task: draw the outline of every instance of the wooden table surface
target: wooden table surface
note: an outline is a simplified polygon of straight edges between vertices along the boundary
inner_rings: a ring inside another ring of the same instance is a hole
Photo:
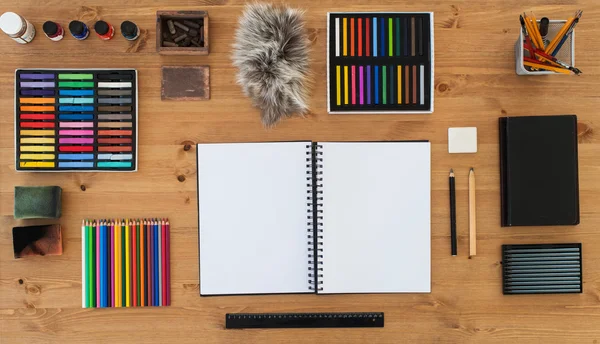
[[[228,343],[271,342],[327,343],[370,342],[417,343],[436,342],[517,342],[598,343],[600,339],[600,157],[599,119],[600,97],[599,33],[600,5],[596,0],[529,0],[525,6],[519,0],[477,1],[442,0],[415,2],[404,0],[359,1],[353,0],[289,1],[306,9],[307,28],[312,42],[312,68],[316,81],[311,101],[312,113],[305,118],[288,119],[269,131],[260,126],[259,113],[236,85],[230,54],[238,16],[242,11],[245,0],[159,1],[132,1],[130,6],[121,1],[2,0],[0,12],[15,11],[31,21],[39,31],[33,43],[21,46],[0,33],[0,342]],[[195,143],[304,140],[332,141],[383,140],[424,140],[432,141],[432,292],[428,294],[358,295],[295,295],[199,297],[198,246]],[[139,171],[135,173],[15,173],[14,160],[13,70],[33,67],[60,68],[136,68],[139,72]],[[327,115],[326,110],[326,11],[384,11],[435,11],[435,113],[428,115]],[[574,227],[500,228],[498,116],[577,114],[580,123],[579,163],[581,224]],[[117,309],[81,309],[81,220],[85,218],[167,216],[172,222],[172,307]],[[508,244],[581,242],[583,246],[583,294],[564,295],[503,296],[501,288],[501,244]],[[534,10],[538,17],[565,18],[580,8],[585,11],[576,35],[577,66],[585,73],[579,76],[516,77],[513,46],[519,33],[518,12]],[[57,185],[63,188],[63,256],[13,260],[11,228],[26,222],[13,220],[13,187],[19,185]],[[315,311],[385,311],[384,329],[224,330],[224,315],[228,312],[310,312]],[[155,49],[155,14],[156,10],[208,10],[210,18],[210,56],[157,56]],[[161,65],[209,65],[211,69],[211,101],[200,102],[160,101]],[[132,20],[148,32],[132,45],[117,33],[112,41],[102,42],[93,34],[83,42],[69,36],[57,43],[45,38],[40,28],[45,20],[55,20],[66,26],[71,19],[81,19],[90,24],[100,17],[117,26],[124,20]],[[470,166],[477,171],[478,256],[468,260],[467,176]],[[478,127],[478,154],[447,154],[447,127]],[[456,173],[459,257],[450,257],[448,184],[448,171],[452,167]]]

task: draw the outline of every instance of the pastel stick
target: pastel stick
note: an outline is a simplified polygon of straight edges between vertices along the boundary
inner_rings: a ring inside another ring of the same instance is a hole
[[[98,98],[98,103],[105,104],[130,104],[132,101],[132,99],[130,98]]]
[[[41,74],[37,74],[31,73],[33,74],[20,74],[19,77],[21,79],[41,80],[44,80],[55,79],[55,78],[54,74],[47,74],[45,73]]]

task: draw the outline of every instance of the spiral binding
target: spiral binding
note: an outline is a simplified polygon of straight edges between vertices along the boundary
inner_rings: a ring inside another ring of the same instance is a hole
[[[322,208],[323,204],[322,177],[323,159],[322,145],[314,143],[306,146],[307,150],[306,166],[307,170],[307,197],[308,255],[308,264],[309,290],[319,291],[323,289],[323,269],[322,265],[323,251],[323,212]]]

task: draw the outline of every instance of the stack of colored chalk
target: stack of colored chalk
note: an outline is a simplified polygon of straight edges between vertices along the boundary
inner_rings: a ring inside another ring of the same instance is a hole
[[[83,220],[82,225],[82,308],[169,306],[171,302],[170,297],[170,224],[168,219],[109,219],[105,220]]]
[[[199,47],[204,47],[205,42],[204,31],[204,21],[203,17],[198,19],[181,20],[171,19],[167,20],[167,30],[163,30],[162,45],[165,47],[188,47],[192,46]]]

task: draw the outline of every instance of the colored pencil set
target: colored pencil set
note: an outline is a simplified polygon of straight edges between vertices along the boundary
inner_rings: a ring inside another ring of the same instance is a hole
[[[431,79],[433,73],[431,37],[433,31],[431,27],[431,14],[427,13],[329,13],[329,50],[328,54],[329,78],[329,113],[342,112],[430,112],[432,105]]]
[[[550,42],[547,38],[549,22],[548,18],[543,18],[538,22],[533,12],[530,17],[525,13],[520,16],[522,35],[524,40],[523,45],[523,65],[531,71],[542,70],[566,74],[572,73],[579,75],[582,71],[561,60],[556,57],[568,40],[566,47],[570,46],[570,39],[574,29],[582,15],[582,11],[578,10],[573,17],[569,18]]]
[[[82,308],[164,306],[170,306],[170,224],[168,219],[110,219],[108,220],[83,220],[82,225]]]
[[[137,135],[137,93],[136,88],[137,72],[133,70],[41,70],[21,69],[16,71],[15,97],[16,153],[16,170],[28,171],[135,171],[137,167],[136,155]]]

